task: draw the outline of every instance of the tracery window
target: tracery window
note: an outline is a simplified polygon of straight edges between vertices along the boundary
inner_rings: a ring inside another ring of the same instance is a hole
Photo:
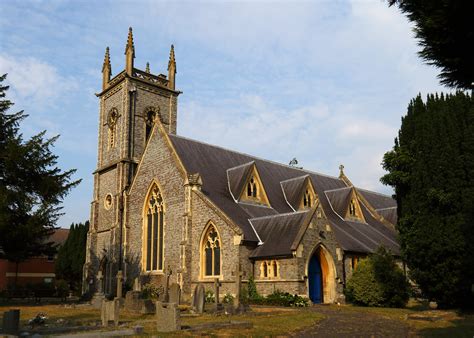
[[[160,191],[156,183],[152,188],[146,203],[145,226],[144,230],[145,232],[145,256],[145,271],[152,271],[163,270],[163,263],[164,225],[164,214],[163,199]]]
[[[250,197],[257,198],[257,196],[258,190],[256,181],[252,175],[247,185],[247,196]]]
[[[217,232],[215,227],[211,224],[207,230],[205,235],[203,239],[203,246],[202,251],[203,257],[204,277],[219,276],[221,272],[221,243],[220,238]]]
[[[108,149],[110,149],[114,147],[116,142],[116,128],[118,117],[118,113],[116,109],[112,109],[109,113],[107,118],[108,130]]]

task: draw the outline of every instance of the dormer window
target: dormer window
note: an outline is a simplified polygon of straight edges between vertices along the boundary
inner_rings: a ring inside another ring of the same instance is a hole
[[[345,218],[351,220],[365,222],[365,220],[364,216],[362,212],[360,203],[354,190],[351,193],[350,199],[346,209]]]
[[[256,183],[254,177],[251,177],[251,178],[247,185],[247,197],[256,198],[257,198],[258,190],[257,184]]]

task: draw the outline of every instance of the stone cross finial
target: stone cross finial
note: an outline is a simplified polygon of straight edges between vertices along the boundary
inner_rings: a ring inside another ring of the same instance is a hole
[[[344,168],[344,166],[342,163],[339,167],[340,172],[339,176],[342,177],[344,174],[344,170],[343,172]]]

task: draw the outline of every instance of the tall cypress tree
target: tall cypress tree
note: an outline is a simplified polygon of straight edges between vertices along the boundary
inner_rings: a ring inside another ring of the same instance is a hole
[[[424,103],[420,95],[410,102],[406,116],[402,118],[402,124],[393,149],[385,154],[383,164],[388,173],[381,179],[383,183],[393,186],[398,204],[399,221],[397,225],[400,235],[402,252],[410,270],[410,275],[417,283],[426,297],[437,301],[442,306],[449,306],[467,304],[472,301],[471,288],[474,282],[474,184],[474,99],[461,91],[453,95],[429,95]]]

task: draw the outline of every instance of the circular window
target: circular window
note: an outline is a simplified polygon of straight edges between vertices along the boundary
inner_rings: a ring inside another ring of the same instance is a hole
[[[106,195],[104,202],[104,207],[108,210],[112,207],[113,203],[113,198],[111,194],[110,193]]]

